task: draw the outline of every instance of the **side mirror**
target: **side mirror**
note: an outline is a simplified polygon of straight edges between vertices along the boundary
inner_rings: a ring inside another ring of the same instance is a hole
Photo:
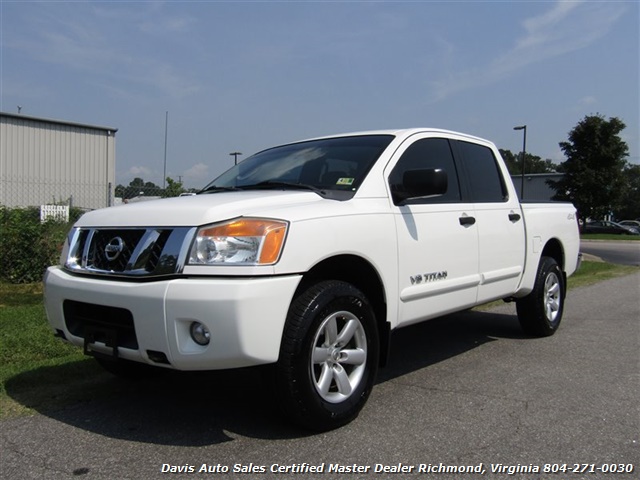
[[[402,185],[392,192],[395,200],[397,204],[406,204],[413,200],[430,198],[443,195],[447,192],[448,186],[448,176],[445,170],[439,169],[424,169],[408,170],[404,172],[403,177]]]

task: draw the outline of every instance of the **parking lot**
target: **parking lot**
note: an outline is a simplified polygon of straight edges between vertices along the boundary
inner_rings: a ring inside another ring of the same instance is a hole
[[[554,337],[539,339],[524,338],[519,328],[513,305],[502,305],[485,312],[466,312],[401,330],[393,338],[390,364],[380,371],[372,396],[358,419],[342,429],[317,435],[288,426],[275,412],[277,408],[270,399],[268,377],[260,370],[168,377],[134,385],[112,379],[112,395],[102,399],[87,392],[85,401],[62,410],[0,422],[0,477],[45,479],[88,478],[94,479],[213,478],[293,479],[298,478],[470,478],[575,479],[638,478],[640,469],[640,273],[635,274],[571,291],[561,329]],[[630,465],[634,473],[610,473]]]

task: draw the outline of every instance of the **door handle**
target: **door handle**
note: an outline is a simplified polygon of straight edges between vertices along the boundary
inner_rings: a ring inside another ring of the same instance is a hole
[[[460,225],[465,226],[469,226],[474,225],[476,221],[475,217],[467,216],[462,216],[464,217],[459,217],[459,219]]]
[[[510,213],[509,216],[509,220],[514,223],[520,220],[521,218],[521,216],[519,214],[515,213]]]

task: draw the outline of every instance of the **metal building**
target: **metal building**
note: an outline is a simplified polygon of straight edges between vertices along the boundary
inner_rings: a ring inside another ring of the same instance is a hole
[[[83,124],[0,112],[0,206],[15,207],[38,206],[48,204],[63,204],[86,209],[92,209],[110,206],[113,202],[113,193],[115,178],[115,128]]]
[[[523,183],[521,174],[511,176],[519,198],[522,198],[521,191],[522,186],[524,185],[524,200],[542,202],[551,201],[557,192],[549,185],[548,181],[558,181],[565,175],[561,173],[542,173],[538,174],[525,174]]]

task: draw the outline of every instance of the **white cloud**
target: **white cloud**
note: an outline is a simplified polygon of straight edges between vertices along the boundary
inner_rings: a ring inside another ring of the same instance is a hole
[[[522,24],[528,34],[519,40],[517,47],[519,49],[528,48],[538,45],[543,45],[548,42],[550,36],[561,27],[561,22],[584,1],[574,1],[570,2],[564,1],[557,1],[555,7],[541,15],[524,20]]]
[[[537,16],[526,19],[521,23],[524,31],[522,36],[514,41],[513,47],[490,62],[486,66],[459,72],[433,84],[433,100],[442,100],[455,93],[477,87],[491,84],[508,77],[528,66],[584,48],[607,34],[626,9],[624,4],[612,3],[595,3],[580,1],[561,1],[556,2],[551,9]]]
[[[183,178],[184,176],[185,183],[191,183],[204,184],[210,180],[209,167],[203,163],[199,163],[194,165],[188,169],[184,171]]]
[[[194,21],[191,17],[182,16],[180,17],[170,17],[158,19],[146,20],[141,21],[139,25],[140,30],[145,33],[166,35],[167,33],[184,32],[188,31],[190,26],[192,25]]]
[[[160,55],[149,55],[148,47],[159,39],[166,41],[169,34],[177,35],[185,31],[191,20],[186,17],[171,18],[167,15],[156,21],[156,30],[144,26],[155,18],[144,20],[144,12],[114,9],[79,8],[72,10],[39,10],[32,20],[34,28],[17,38],[13,36],[6,42],[7,46],[40,61],[61,66],[83,74],[97,85],[112,84],[111,90],[118,88],[112,85],[122,85],[121,90],[131,91],[132,86],[137,88],[138,95],[143,94],[150,89],[155,89],[170,97],[179,99],[201,90],[198,82],[178,67]],[[143,41],[129,42],[125,40],[141,32]],[[159,37],[159,29],[164,29],[165,37]]]
[[[151,169],[147,167],[141,166],[133,166],[127,171],[127,175],[129,176],[142,178],[146,180],[144,177],[149,177],[152,173]]]
[[[189,28],[198,20],[191,15],[173,10],[170,16],[166,14],[165,6],[160,2],[149,2],[141,8],[137,8],[133,9],[126,5],[127,1],[119,5],[112,3],[103,4],[99,3],[94,4],[92,9],[93,13],[96,17],[108,22],[129,23],[133,25],[143,33],[165,36],[169,33],[182,32],[188,32]]]
[[[588,106],[593,105],[597,103],[597,99],[595,97],[591,96],[586,96],[582,98],[581,97],[578,102],[580,106]]]

